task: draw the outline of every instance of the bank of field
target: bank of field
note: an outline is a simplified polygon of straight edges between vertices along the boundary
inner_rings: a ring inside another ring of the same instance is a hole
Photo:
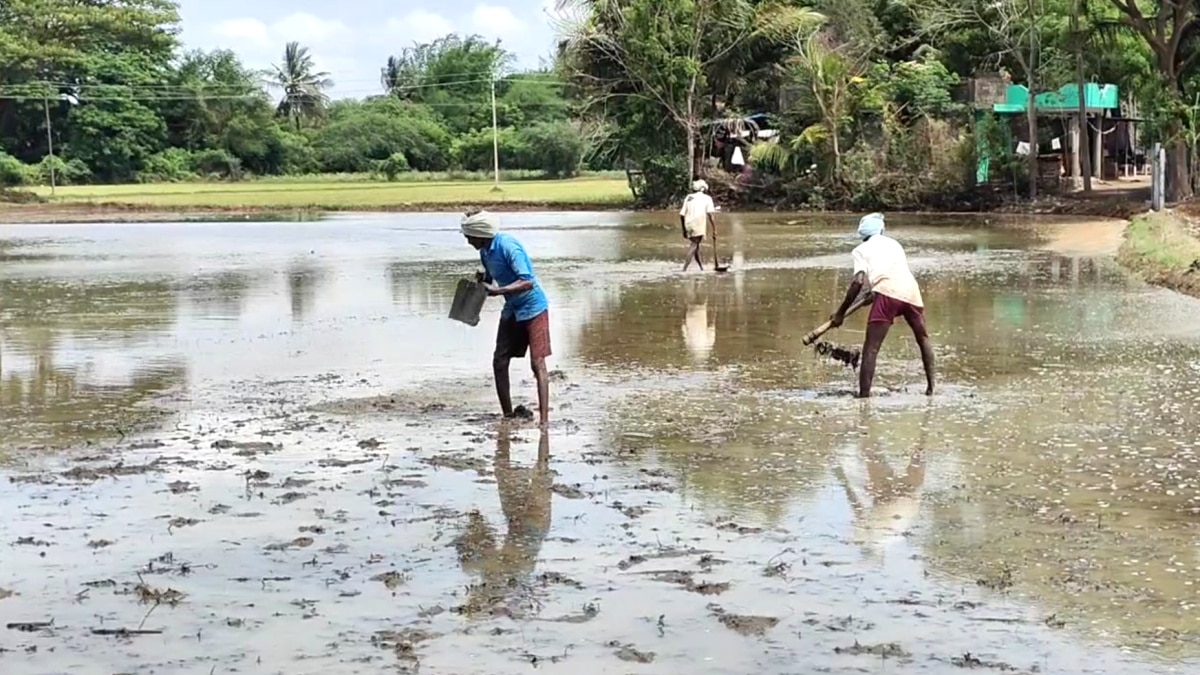
[[[164,209],[268,209],[365,210],[431,208],[469,204],[548,205],[594,205],[600,207],[627,207],[632,201],[626,179],[609,176],[592,176],[563,180],[536,180],[502,181],[497,192],[490,181],[424,181],[374,182],[325,180],[297,181],[256,181],[240,183],[207,183],[134,184],[103,186],[64,186],[57,189],[52,201],[67,204],[115,204]],[[50,198],[50,188],[38,188],[39,195]]]
[[[1193,220],[1178,212],[1144,214],[1132,219],[1125,233],[1125,239],[1118,253],[1118,260],[1126,267],[1138,274],[1148,282],[1200,297],[1200,241],[1197,237],[1200,229]]]

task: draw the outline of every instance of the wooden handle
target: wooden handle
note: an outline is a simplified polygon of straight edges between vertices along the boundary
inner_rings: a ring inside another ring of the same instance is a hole
[[[831,320],[826,322],[807,334],[802,339],[802,344],[806,346],[810,345],[831,329],[832,325]],[[845,316],[849,316],[865,305],[871,304],[873,300],[873,296],[869,291],[860,295],[847,309]]]

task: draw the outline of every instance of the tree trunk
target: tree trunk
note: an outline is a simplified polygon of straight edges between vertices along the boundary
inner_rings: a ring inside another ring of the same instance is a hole
[[[685,104],[686,120],[685,124],[687,137],[686,142],[688,158],[688,165],[692,181],[701,177],[698,165],[698,156],[696,145],[696,138],[699,131],[694,109],[695,105],[694,89],[688,92]]]
[[[1085,86],[1085,81],[1082,49],[1076,49],[1076,74],[1078,86],[1079,107],[1078,105],[1079,143],[1074,150],[1078,156],[1078,162],[1083,180],[1083,189],[1085,193],[1090,193],[1092,189],[1092,174],[1088,120],[1086,109]]]
[[[1034,90],[1030,86],[1027,104],[1027,128],[1029,139],[1028,155],[1027,159],[1029,175],[1028,195],[1030,200],[1036,200],[1038,196],[1038,132]]]
[[[1167,165],[1165,173],[1166,182],[1165,189],[1165,201],[1173,203],[1189,198],[1193,194],[1188,163],[1189,150],[1186,140],[1180,136],[1173,136],[1171,141],[1167,145]]]

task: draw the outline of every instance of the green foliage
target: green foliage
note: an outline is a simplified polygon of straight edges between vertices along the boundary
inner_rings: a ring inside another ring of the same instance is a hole
[[[673,154],[646,159],[641,165],[641,176],[634,188],[635,197],[640,207],[660,207],[676,203],[689,192],[691,172],[685,157]]]
[[[75,185],[88,183],[92,177],[92,171],[83,161],[74,158],[65,160],[61,157],[47,155],[36,165],[30,167],[38,183],[45,185],[51,184],[52,176],[55,185]]]
[[[1137,4],[1147,22],[1131,20],[1129,3],[1037,0],[576,0],[580,21],[565,28],[554,70],[515,71],[513,54],[479,36],[450,35],[405,49],[380,65],[385,95],[359,100],[329,100],[331,80],[304,45],[287,42],[266,83],[230,50],[180,51],[178,9],[173,0],[0,0],[0,185],[48,184],[52,166],[56,183],[210,180],[330,172],[396,179],[407,171],[493,171],[493,90],[501,170],[565,177],[587,169],[640,168],[638,192],[642,204],[664,204],[683,196],[692,173],[717,172],[712,122],[765,111],[781,133],[773,142],[755,144],[749,153],[756,181],[743,194],[766,201],[848,206],[926,203],[972,188],[976,155],[989,156],[993,175],[1005,181],[1028,178],[1029,166],[1013,153],[1005,123],[988,118],[974,126],[955,94],[962,78],[1001,71],[1041,92],[1075,81],[1078,53],[1086,81],[1113,82],[1137,104],[1143,141],[1171,143],[1174,167],[1199,159],[1200,42],[1191,34],[1200,19],[1198,2]]]
[[[410,171],[411,168],[405,155],[401,152],[397,152],[381,162],[379,167],[379,171],[384,174],[388,181],[395,181],[399,174]]]
[[[365,102],[341,102],[330,109],[328,123],[317,132],[313,143],[321,169],[328,172],[369,172],[380,162],[397,153],[404,153],[411,168],[422,171],[444,170],[449,164],[451,152],[451,136],[426,108],[392,98],[380,98]]]
[[[29,168],[18,159],[0,151],[0,188],[8,188],[26,185],[29,181],[30,176]]]
[[[578,173],[585,149],[585,144],[577,127],[570,122],[540,122],[520,130],[517,135],[517,142],[521,151],[520,168],[540,169],[549,177],[560,178],[571,177]]]
[[[494,150],[498,150],[499,161],[501,165],[506,167],[517,166],[525,152],[525,148],[517,131],[511,127],[497,130],[494,140],[492,129],[481,129],[464,135],[455,141],[453,155],[456,167],[469,171],[479,171],[492,170],[494,166]]]

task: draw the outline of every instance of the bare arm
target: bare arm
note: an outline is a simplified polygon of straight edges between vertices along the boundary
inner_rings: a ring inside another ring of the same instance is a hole
[[[519,279],[505,286],[494,286],[489,287],[489,294],[494,296],[497,295],[505,295],[522,293],[532,288],[534,284],[532,280],[528,279]]]
[[[835,327],[840,326],[844,320],[845,314],[849,307],[861,293],[866,279],[864,272],[859,272],[854,275],[841,304],[832,317],[831,321]]]

